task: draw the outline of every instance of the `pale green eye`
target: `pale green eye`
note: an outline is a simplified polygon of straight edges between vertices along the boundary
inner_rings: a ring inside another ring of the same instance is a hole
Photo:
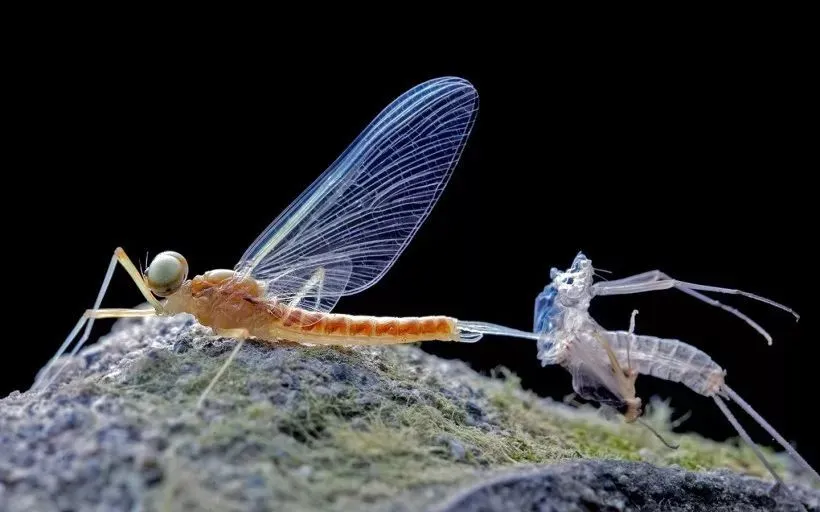
[[[159,296],[166,296],[172,294],[180,287],[187,277],[188,269],[188,265],[185,259],[181,254],[171,251],[165,251],[157,255],[146,270],[144,274],[144,280],[153,293]]]

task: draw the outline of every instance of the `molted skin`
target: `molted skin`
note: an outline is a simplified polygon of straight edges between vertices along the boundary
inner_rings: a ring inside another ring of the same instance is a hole
[[[641,413],[642,401],[636,395],[635,384],[638,374],[634,369],[614,367],[606,358],[607,353],[602,347],[594,353],[587,347],[597,347],[600,342],[594,335],[607,336],[606,331],[589,318],[588,310],[592,298],[591,287],[594,278],[592,263],[580,252],[569,269],[563,272],[556,269],[551,270],[551,283],[536,297],[533,330],[545,333],[538,341],[538,357],[544,366],[554,364],[564,366],[575,376],[573,365],[590,357],[601,358],[591,368],[608,368],[597,374],[599,387],[607,389],[626,407],[624,417],[629,423],[637,420]],[[588,399],[592,397],[576,387],[576,392]]]
[[[275,299],[266,297],[263,283],[228,270],[215,270],[187,281],[165,301],[165,309],[169,314],[189,313],[195,316],[200,323],[221,332],[229,332],[271,341],[283,339],[314,344],[349,344],[360,345],[402,343],[433,340],[444,341],[459,341],[459,334],[455,319],[444,316],[411,317],[407,318],[361,316],[312,312],[299,308],[291,308]]]

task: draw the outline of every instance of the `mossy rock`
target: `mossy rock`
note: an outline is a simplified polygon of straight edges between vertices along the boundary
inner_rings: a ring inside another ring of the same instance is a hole
[[[236,345],[236,340],[219,337],[184,317],[120,321],[111,333],[67,362],[48,389],[41,392],[16,392],[0,402],[0,502],[1,510],[129,509],[162,510],[418,510],[440,503],[459,489],[506,471],[589,458],[640,461],[698,471],[719,468],[766,479],[769,475],[750,450],[735,443],[720,444],[694,435],[672,433],[667,406],[655,401],[647,420],[679,449],[668,449],[647,429],[602,415],[592,407],[574,407],[540,398],[522,390],[519,381],[506,371],[492,378],[480,375],[459,362],[438,359],[413,346],[334,348],[248,341],[200,407],[197,399]],[[791,481],[798,479],[780,456],[764,449],[772,464]]]

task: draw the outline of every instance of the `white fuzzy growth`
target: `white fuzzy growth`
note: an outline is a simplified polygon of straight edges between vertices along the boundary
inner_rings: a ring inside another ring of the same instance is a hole
[[[160,253],[154,258],[147,271],[148,280],[153,284],[159,286],[165,286],[173,283],[179,280],[180,275],[183,270],[182,265],[178,258],[170,254],[164,253]]]

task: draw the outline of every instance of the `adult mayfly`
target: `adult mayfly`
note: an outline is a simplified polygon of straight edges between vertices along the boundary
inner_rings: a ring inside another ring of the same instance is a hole
[[[71,354],[75,354],[86,341],[95,318],[119,318],[188,313],[218,334],[237,337],[240,341],[210,385],[214,384],[248,336],[273,342],[281,339],[312,344],[356,345],[403,343],[431,340],[473,342],[481,338],[481,333],[459,328],[457,320],[442,315],[405,318],[361,316],[330,313],[341,296],[356,294],[375,284],[391,267],[434,207],[458,162],[473,127],[478,108],[478,93],[468,81],[455,77],[441,77],[416,85],[389,104],[335,161],[259,235],[232,269],[212,270],[188,279],[188,263],[181,253],[162,251],[141,274],[121,248],[116,249],[93,308],[85,312],[35,384],[35,389],[49,378],[50,369],[85,325],[85,331]],[[99,309],[117,262],[125,268],[152,309]]]

